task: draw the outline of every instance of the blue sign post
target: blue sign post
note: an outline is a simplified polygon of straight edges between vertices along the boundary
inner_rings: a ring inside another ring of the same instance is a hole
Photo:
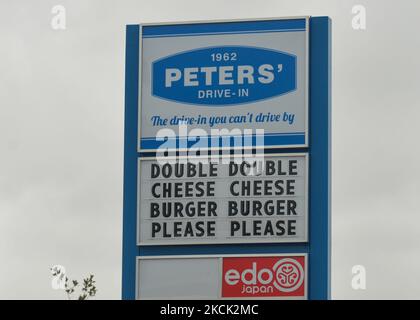
[[[151,60],[151,70],[142,70],[140,53],[145,39],[156,41],[163,35],[188,37],[183,31],[193,29],[195,34],[224,33],[228,25],[230,33],[250,33],[251,26],[254,33],[308,31],[301,19],[258,21],[260,22],[210,23],[197,24],[190,28],[191,24],[149,26],[143,29],[138,25],[127,25],[126,43],[124,174],[122,299],[135,299],[137,287],[136,265],[137,257],[152,256],[288,254],[306,254],[308,258],[306,279],[308,299],[330,299],[331,193],[331,22],[328,17],[312,17],[307,20],[309,24],[309,35],[307,53],[309,68],[295,79],[296,58],[290,53],[251,46],[226,45],[215,47],[210,45],[200,49],[180,51],[176,54],[169,54],[160,59],[154,59],[153,53],[145,52]],[[209,103],[215,105],[239,105],[243,103],[259,101],[261,108],[271,108],[263,104],[266,99],[272,99],[295,90],[295,97],[300,101],[307,101],[307,108],[302,109],[300,123],[287,126],[281,123],[267,124],[267,129],[277,132],[279,127],[289,130],[286,136],[265,136],[266,141],[274,141],[264,153],[271,154],[308,154],[309,191],[308,204],[308,242],[290,243],[220,244],[139,246],[137,241],[138,219],[138,158],[155,156],[156,142],[151,135],[154,129],[154,123],[146,123],[146,128],[141,128],[139,122],[157,115],[164,126],[165,114],[153,115],[141,105],[143,99],[149,104],[156,98],[167,101],[169,107],[178,103],[201,105],[211,117],[212,109],[207,107]],[[200,62],[207,57],[212,59],[200,75],[200,69],[190,65],[183,65],[186,61]],[[234,91],[226,91],[231,80],[242,84],[242,97]],[[165,82],[157,82],[155,76],[148,87],[139,80],[150,75],[159,75]],[[260,80],[254,93],[250,85],[259,80],[250,76],[251,70]],[[306,73],[307,89],[300,92],[296,87],[303,87]],[[212,72],[221,72],[222,76],[212,77]],[[232,77],[226,75],[227,70],[232,70]],[[236,58],[232,61],[234,53],[243,59]],[[212,83],[216,78],[223,83]],[[299,70],[305,67],[300,65]]]

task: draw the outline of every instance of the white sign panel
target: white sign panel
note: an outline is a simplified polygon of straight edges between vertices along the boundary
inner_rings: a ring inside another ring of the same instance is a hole
[[[236,136],[242,134],[252,134],[253,137],[262,136],[262,140],[255,141],[253,145],[257,147],[306,147],[308,143],[308,43],[309,35],[308,18],[269,20],[160,25],[141,25],[139,108],[139,132],[138,147],[140,151],[153,151],[161,147],[172,149],[188,149],[200,140],[200,146],[219,147],[221,141],[209,139],[220,130],[230,130],[223,132],[224,136]],[[187,139],[189,131],[197,128],[201,129],[205,132],[193,141]],[[188,125],[188,132],[181,132],[179,126],[182,121]]]
[[[308,172],[308,162],[306,153],[295,154],[268,155],[245,160],[241,158],[231,158],[228,162],[218,158],[214,159],[204,158],[200,161],[190,161],[186,158],[180,157],[167,162],[154,158],[139,158],[138,197],[138,245],[215,244],[220,243],[307,242],[308,210],[307,206]]]
[[[219,260],[212,258],[206,258],[198,259],[193,257],[189,258],[161,257],[153,259],[138,259],[137,264],[137,298],[144,299],[212,299],[217,297],[219,293]]]

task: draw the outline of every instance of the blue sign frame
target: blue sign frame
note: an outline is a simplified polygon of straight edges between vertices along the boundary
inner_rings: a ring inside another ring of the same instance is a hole
[[[300,253],[307,253],[309,267],[308,280],[308,296],[310,300],[330,299],[331,255],[331,21],[329,17],[310,17],[309,76],[309,148],[298,148],[271,150],[265,151],[269,153],[309,152],[309,242],[304,244],[297,243],[200,245],[159,246],[141,247],[137,246],[137,161],[140,156],[155,156],[149,153],[139,153],[137,149],[139,74],[139,25],[128,25],[126,31],[125,107],[124,150],[123,240],[122,275],[122,299],[129,300],[135,299],[136,289],[136,256],[219,254],[234,254],[281,253],[287,254]],[[199,26],[199,28],[205,28],[205,23]]]

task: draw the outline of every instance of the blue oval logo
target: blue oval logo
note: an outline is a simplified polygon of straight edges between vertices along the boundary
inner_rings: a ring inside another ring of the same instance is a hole
[[[154,61],[152,65],[152,94],[157,97],[182,103],[210,106],[222,106],[249,103],[266,99],[285,94],[296,89],[296,56],[291,54],[264,48],[241,46],[221,46],[206,48],[183,52]]]

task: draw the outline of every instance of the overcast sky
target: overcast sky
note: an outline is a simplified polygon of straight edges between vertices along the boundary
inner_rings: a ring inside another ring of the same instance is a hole
[[[354,1],[332,0],[212,1],[184,0],[120,1],[52,0],[32,1],[0,0],[0,299],[20,298],[63,299],[64,293],[51,288],[50,267],[55,264],[64,265],[70,278],[78,278],[90,272],[97,276],[98,298],[120,299],[122,196],[125,25],[143,22],[320,15],[329,15],[333,22],[333,210],[332,298],[420,298],[420,151],[419,136],[420,38],[417,34],[420,27],[420,2],[415,0],[395,1],[374,0]],[[65,5],[67,17],[67,30],[52,30],[51,25],[51,8],[58,4]],[[355,291],[351,288],[352,265],[365,265],[367,272],[367,289]],[[362,31],[353,30],[351,9],[354,4],[363,4],[367,11],[367,29]]]

